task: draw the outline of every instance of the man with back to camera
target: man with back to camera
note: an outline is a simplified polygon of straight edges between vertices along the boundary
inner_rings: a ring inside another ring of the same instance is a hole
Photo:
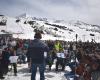
[[[32,71],[31,80],[36,80],[35,77],[36,77],[37,67],[39,67],[40,76],[40,80],[45,80],[44,72],[45,70],[45,63],[44,52],[48,52],[49,50],[48,46],[42,41],[40,39],[42,38],[41,33],[37,32],[36,34],[35,32],[34,40],[29,44],[28,53],[30,56],[30,58],[32,62],[31,61],[32,65],[31,64],[32,67]]]

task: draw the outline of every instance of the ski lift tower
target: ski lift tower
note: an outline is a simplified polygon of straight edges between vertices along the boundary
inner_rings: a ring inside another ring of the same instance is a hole
[[[76,45],[77,43],[78,34],[75,35],[76,39]]]

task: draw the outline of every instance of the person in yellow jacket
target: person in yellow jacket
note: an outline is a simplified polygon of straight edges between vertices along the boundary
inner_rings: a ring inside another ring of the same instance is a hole
[[[62,44],[58,41],[57,40],[54,46],[54,47],[57,53],[58,52],[61,50],[63,50],[63,48]]]
[[[61,71],[64,71],[65,69],[66,57],[62,57],[63,54],[64,56],[64,50],[63,45],[60,41],[56,41],[54,47],[56,55],[56,59],[57,59],[56,63],[56,67],[55,71],[59,71],[58,70],[59,65],[63,66],[62,67]]]

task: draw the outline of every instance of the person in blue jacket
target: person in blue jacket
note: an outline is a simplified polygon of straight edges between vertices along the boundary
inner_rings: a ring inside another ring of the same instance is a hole
[[[32,65],[31,63],[32,69],[32,71],[31,80],[36,80],[35,77],[36,77],[37,67],[39,67],[40,76],[40,80],[45,80],[44,72],[45,70],[45,59],[44,52],[48,52],[49,50],[49,49],[46,43],[45,43],[41,40],[40,40],[42,37],[40,32],[36,32],[34,38],[33,42],[32,40],[30,44],[29,43],[28,53],[30,57],[31,61]]]

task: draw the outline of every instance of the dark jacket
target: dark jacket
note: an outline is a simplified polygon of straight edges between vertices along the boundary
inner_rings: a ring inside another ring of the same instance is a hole
[[[2,62],[3,65],[8,65],[9,63],[9,59],[10,55],[8,51],[3,51],[2,54],[3,57]]]
[[[28,53],[32,61],[32,63],[40,64],[44,62],[44,52],[48,52],[49,48],[48,47],[45,43],[38,39],[35,39],[29,44]]]

